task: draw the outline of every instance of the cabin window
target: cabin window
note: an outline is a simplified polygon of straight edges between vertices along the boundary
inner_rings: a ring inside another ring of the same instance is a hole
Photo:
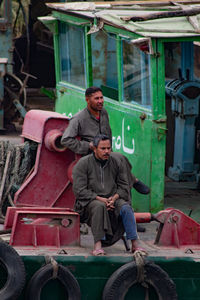
[[[91,35],[92,55],[92,63],[93,85],[96,86],[101,87],[104,95],[115,100],[118,100],[118,85],[117,66],[116,43],[116,36],[113,34],[109,34],[103,31],[100,31]]]
[[[169,82],[170,80],[177,79],[181,81],[186,80],[199,80],[200,78],[200,50],[200,42],[173,42],[169,43],[165,43],[165,54],[166,62],[165,60],[166,77],[166,81]]]
[[[76,26],[69,25],[63,22],[60,22],[60,42],[61,48],[60,46],[61,66],[61,80],[68,82],[74,85],[86,88],[86,82],[85,61],[85,55],[84,48],[85,50],[84,35],[84,29]]]
[[[169,42],[164,44],[165,54],[165,72],[166,80],[167,82],[172,80],[175,79],[180,79],[181,75],[182,77],[181,70],[181,43],[179,42]]]
[[[133,103],[135,102],[144,105],[151,105],[150,76],[150,55],[142,51],[137,47],[132,44],[131,41],[124,40],[122,41],[123,61],[123,100],[126,102]]]

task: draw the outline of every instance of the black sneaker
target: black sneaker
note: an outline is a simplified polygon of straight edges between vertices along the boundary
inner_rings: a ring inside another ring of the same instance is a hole
[[[133,184],[133,188],[135,188],[137,192],[141,193],[142,194],[149,194],[150,192],[150,188],[147,186],[142,182],[138,180],[137,182]]]

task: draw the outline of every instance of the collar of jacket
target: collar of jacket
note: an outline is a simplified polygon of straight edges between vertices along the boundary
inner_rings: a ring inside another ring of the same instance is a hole
[[[101,160],[97,158],[96,157],[94,152],[93,151],[93,156],[95,160],[95,161],[101,165],[101,167],[105,167],[108,163],[110,161],[110,157],[109,156],[108,160]]]
[[[87,110],[91,118],[92,118],[98,122],[100,122],[101,114],[102,111],[100,111],[100,117],[98,120],[89,110],[87,106],[86,108]]]

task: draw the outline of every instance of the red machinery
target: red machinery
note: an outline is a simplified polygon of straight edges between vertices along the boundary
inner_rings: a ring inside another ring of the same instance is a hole
[[[200,224],[195,221],[189,217],[179,210],[171,208],[159,212],[152,217],[160,223],[158,231],[155,242],[159,246],[165,246],[176,247],[178,248],[191,246],[196,248],[200,248]]]
[[[16,207],[7,209],[6,219],[4,227],[7,229],[12,228],[10,244],[16,246],[42,246],[63,247],[67,245],[80,245],[80,226],[79,215],[72,210],[75,200],[72,188],[72,167],[79,158],[71,151],[61,146],[60,141],[63,132],[68,125],[68,118],[58,113],[38,110],[31,110],[26,114],[23,126],[22,136],[24,140],[29,140],[38,143],[35,164],[32,171],[15,195],[14,202]]]
[[[178,248],[191,246],[200,249],[200,224],[195,221],[191,218],[179,210],[172,208],[168,208],[168,209],[161,211],[156,214],[144,213],[135,213],[137,223],[145,223],[153,221],[159,222],[159,226],[155,240],[154,244],[165,247],[174,247]]]
[[[79,157],[68,149],[61,147],[60,140],[64,130],[68,125],[68,119],[58,113],[36,110],[32,110],[27,113],[24,121],[22,136],[25,140],[29,140],[38,143],[35,165],[33,170],[21,187],[16,193],[14,200],[16,207],[12,208],[8,208],[4,227],[7,229],[12,228],[10,244],[16,246],[31,246],[36,247],[41,246],[64,247],[70,245],[79,245],[80,241],[80,226],[79,215],[72,210],[74,205],[75,198],[72,189],[72,170]],[[200,225],[192,219],[176,209],[171,208],[161,211],[153,216],[151,213],[135,213],[137,223],[147,223],[153,220],[159,222],[160,226],[154,243],[160,246],[180,247],[190,245],[200,247]]]
[[[67,173],[70,168],[70,164],[78,158],[72,151],[61,146],[60,140],[64,130],[68,125],[68,118],[58,113],[38,110],[31,110],[26,114],[23,126],[22,135],[23,139],[33,141],[38,143],[35,165],[32,172],[22,185],[15,195],[14,202],[17,206],[36,206],[73,208],[75,199],[72,190],[71,176]]]
[[[21,207],[8,207],[4,227],[6,229],[12,228],[10,240],[10,245],[16,246],[49,247],[53,247],[62,248],[68,246],[80,246],[80,224],[79,215],[73,211],[69,209],[63,208],[51,208],[37,207],[33,208]]]

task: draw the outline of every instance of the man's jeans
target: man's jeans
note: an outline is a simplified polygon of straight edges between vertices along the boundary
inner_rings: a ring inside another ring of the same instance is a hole
[[[136,227],[136,223],[133,210],[131,206],[127,204],[126,204],[122,206],[120,211],[120,215],[122,218],[122,220],[126,234],[126,238],[131,240],[135,240],[139,238],[138,237]]]

